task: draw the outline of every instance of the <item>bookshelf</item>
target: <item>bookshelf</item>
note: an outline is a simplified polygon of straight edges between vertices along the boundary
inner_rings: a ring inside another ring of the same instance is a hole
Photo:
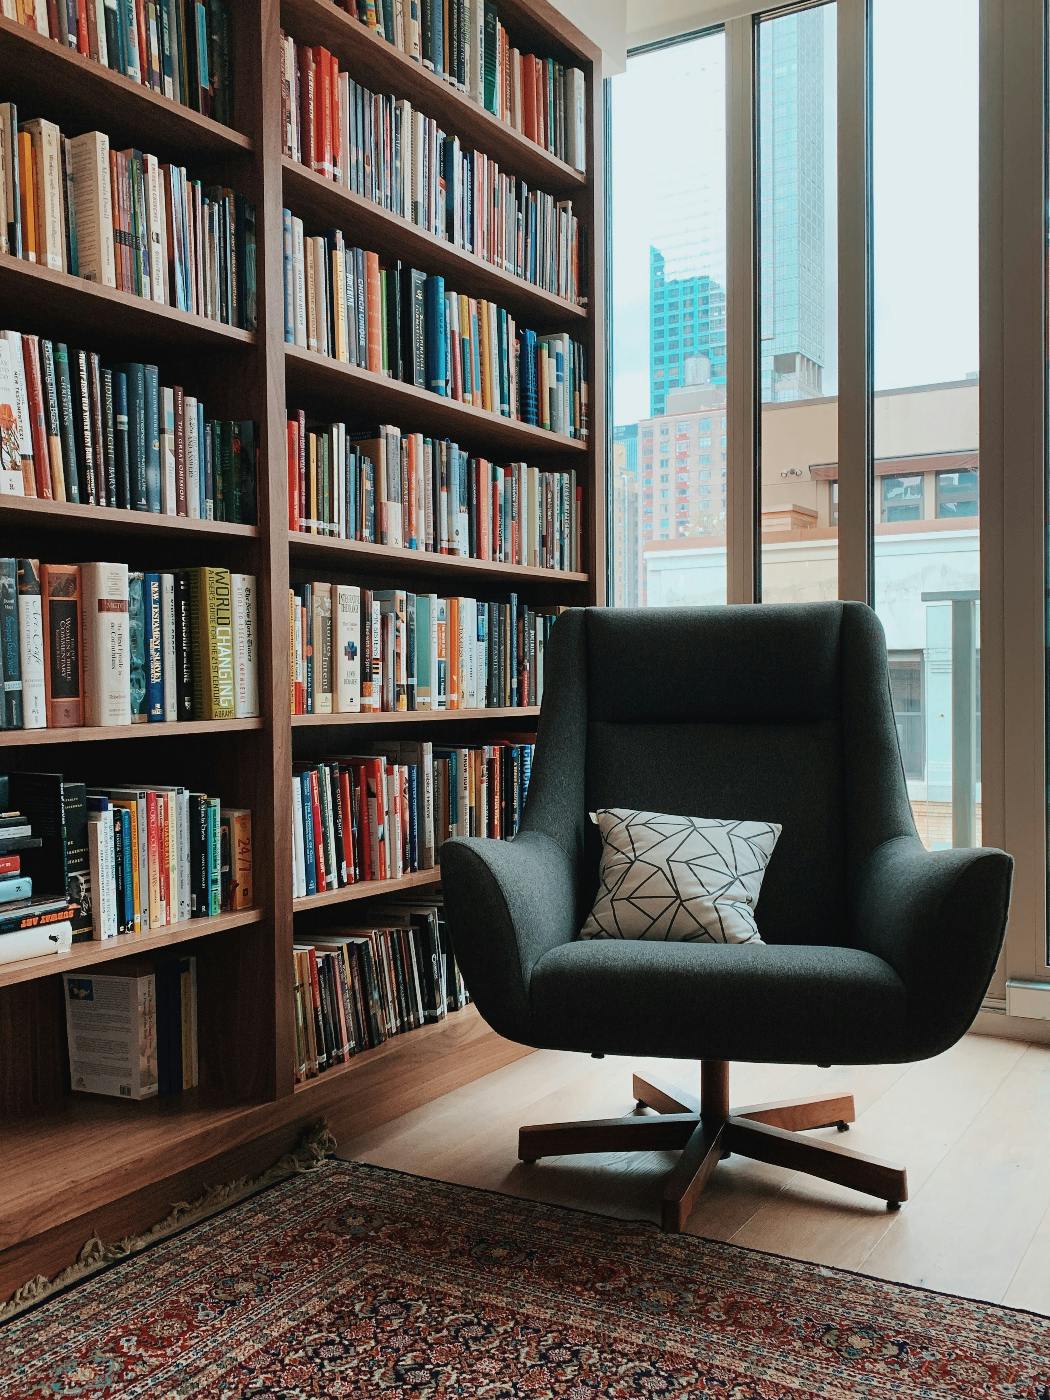
[[[290,716],[287,595],[291,582],[314,579],[497,598],[512,590],[531,605],[601,603],[604,593],[604,404],[600,374],[603,352],[601,78],[598,52],[544,0],[498,0],[499,15],[521,46],[584,70],[587,95],[587,174],[574,170],[326,0],[264,0],[235,9],[234,127],[221,125],[8,20],[0,18],[0,100],[18,101],[20,115],[50,117],[69,135],[97,128],[236,189],[256,205],[257,329],[247,332],[0,254],[3,326],[160,364],[162,383],[184,383],[216,416],[256,420],[260,455],[256,526],[0,496],[0,553],[64,560],[108,558],[151,568],[220,564],[257,575],[261,622],[260,717],[91,729],[0,732],[0,771],[63,771],[92,783],[114,773],[196,784],[253,814],[255,907],[100,945],[75,944],[70,953],[0,967],[0,1297],[35,1271],[53,1272],[72,1258],[95,1224],[115,1235],[148,1224],[199,1182],[262,1167],[322,1114],[342,1133],[382,1122],[526,1053],[491,1033],[471,1007],[386,1042],[299,1086],[293,1083],[292,941],[376,897],[435,888],[436,870],[352,886],[292,900],[291,763],[385,736],[478,742],[534,732],[538,708]],[[284,343],[282,209],[286,206],[316,228],[339,227],[349,242],[448,278],[450,287],[495,302],[536,331],[567,331],[586,348],[590,392],[587,441],[566,437]],[[303,43],[325,45],[354,77],[415,107],[531,185],[572,203],[585,235],[584,303],[575,305],[417,227],[283,156],[281,30]],[[575,470],[582,489],[582,558],[573,573],[288,532],[286,422],[299,409],[366,428],[382,422],[452,440],[486,457]],[[136,1104],[68,1093],[60,972],[175,943],[198,954],[201,1087],[172,1099]]]

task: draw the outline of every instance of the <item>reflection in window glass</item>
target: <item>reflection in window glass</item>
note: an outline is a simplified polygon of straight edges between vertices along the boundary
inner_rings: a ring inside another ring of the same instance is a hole
[[[623,606],[724,603],[726,596],[725,500],[726,284],[725,38],[717,31],[629,59],[626,72],[611,79],[611,255],[613,290],[612,406],[614,423],[610,491],[611,602]]]
[[[873,0],[874,440],[876,483],[874,557],[875,602],[893,655],[907,654],[922,671],[911,694],[920,696],[923,718],[905,720],[894,696],[911,800],[920,834],[931,848],[980,839],[978,623],[979,603],[978,427],[978,0]],[[909,727],[923,729],[922,747],[906,736]],[[961,655],[953,648],[953,637],[967,640]]]
[[[832,3],[765,18],[758,27],[757,126],[758,130],[759,306],[761,597],[766,603],[807,601],[837,597],[837,417],[836,8]]]

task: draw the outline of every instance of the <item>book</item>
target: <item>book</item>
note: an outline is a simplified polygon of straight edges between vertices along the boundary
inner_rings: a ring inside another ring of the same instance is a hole
[[[92,811],[88,818],[87,827],[92,923],[92,937],[98,941],[118,936],[118,918],[116,896],[116,864],[113,825],[107,802],[103,811]]]
[[[23,690],[18,619],[17,564],[14,559],[0,557],[0,729],[23,727]]]
[[[107,973],[70,973],[63,976],[71,1087],[75,1090],[137,1100],[155,1096],[158,1090],[156,985],[153,970],[111,971]]]
[[[234,643],[234,711],[237,718],[251,717],[259,714],[258,675],[258,650],[259,646],[256,579],[251,574],[231,573],[231,615]]]
[[[191,606],[194,627],[192,650],[194,680],[193,701],[194,717],[200,719],[228,719],[236,717],[231,574],[227,569],[205,567],[189,570]]]
[[[40,572],[38,560],[20,558],[17,562],[18,627],[21,674],[22,678],[23,728],[39,729],[47,726],[43,621]]]
[[[126,564],[89,562],[80,565],[83,616],[84,664],[84,723],[90,726],[121,726],[131,724],[129,605],[129,571]]]
[[[64,951],[71,947],[72,935],[71,925],[67,919],[28,927],[17,931],[3,932],[0,938],[0,965]]]
[[[78,726],[83,722],[81,588],[80,566],[44,563],[41,567],[45,674],[48,727]]]

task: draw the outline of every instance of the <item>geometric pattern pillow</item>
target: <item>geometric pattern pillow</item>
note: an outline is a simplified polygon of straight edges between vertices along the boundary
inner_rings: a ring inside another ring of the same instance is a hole
[[[737,944],[762,942],[754,914],[766,868],[782,829],[778,823],[694,818],[608,807],[590,815],[603,836],[599,890],[591,912],[580,934],[581,938],[609,938]]]

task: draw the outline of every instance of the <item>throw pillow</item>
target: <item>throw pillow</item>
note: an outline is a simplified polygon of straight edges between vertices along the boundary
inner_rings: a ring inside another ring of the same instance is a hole
[[[608,807],[591,814],[602,835],[599,891],[580,937],[722,943],[762,943],[754,914],[764,874],[782,829],[780,823],[707,819]]]

